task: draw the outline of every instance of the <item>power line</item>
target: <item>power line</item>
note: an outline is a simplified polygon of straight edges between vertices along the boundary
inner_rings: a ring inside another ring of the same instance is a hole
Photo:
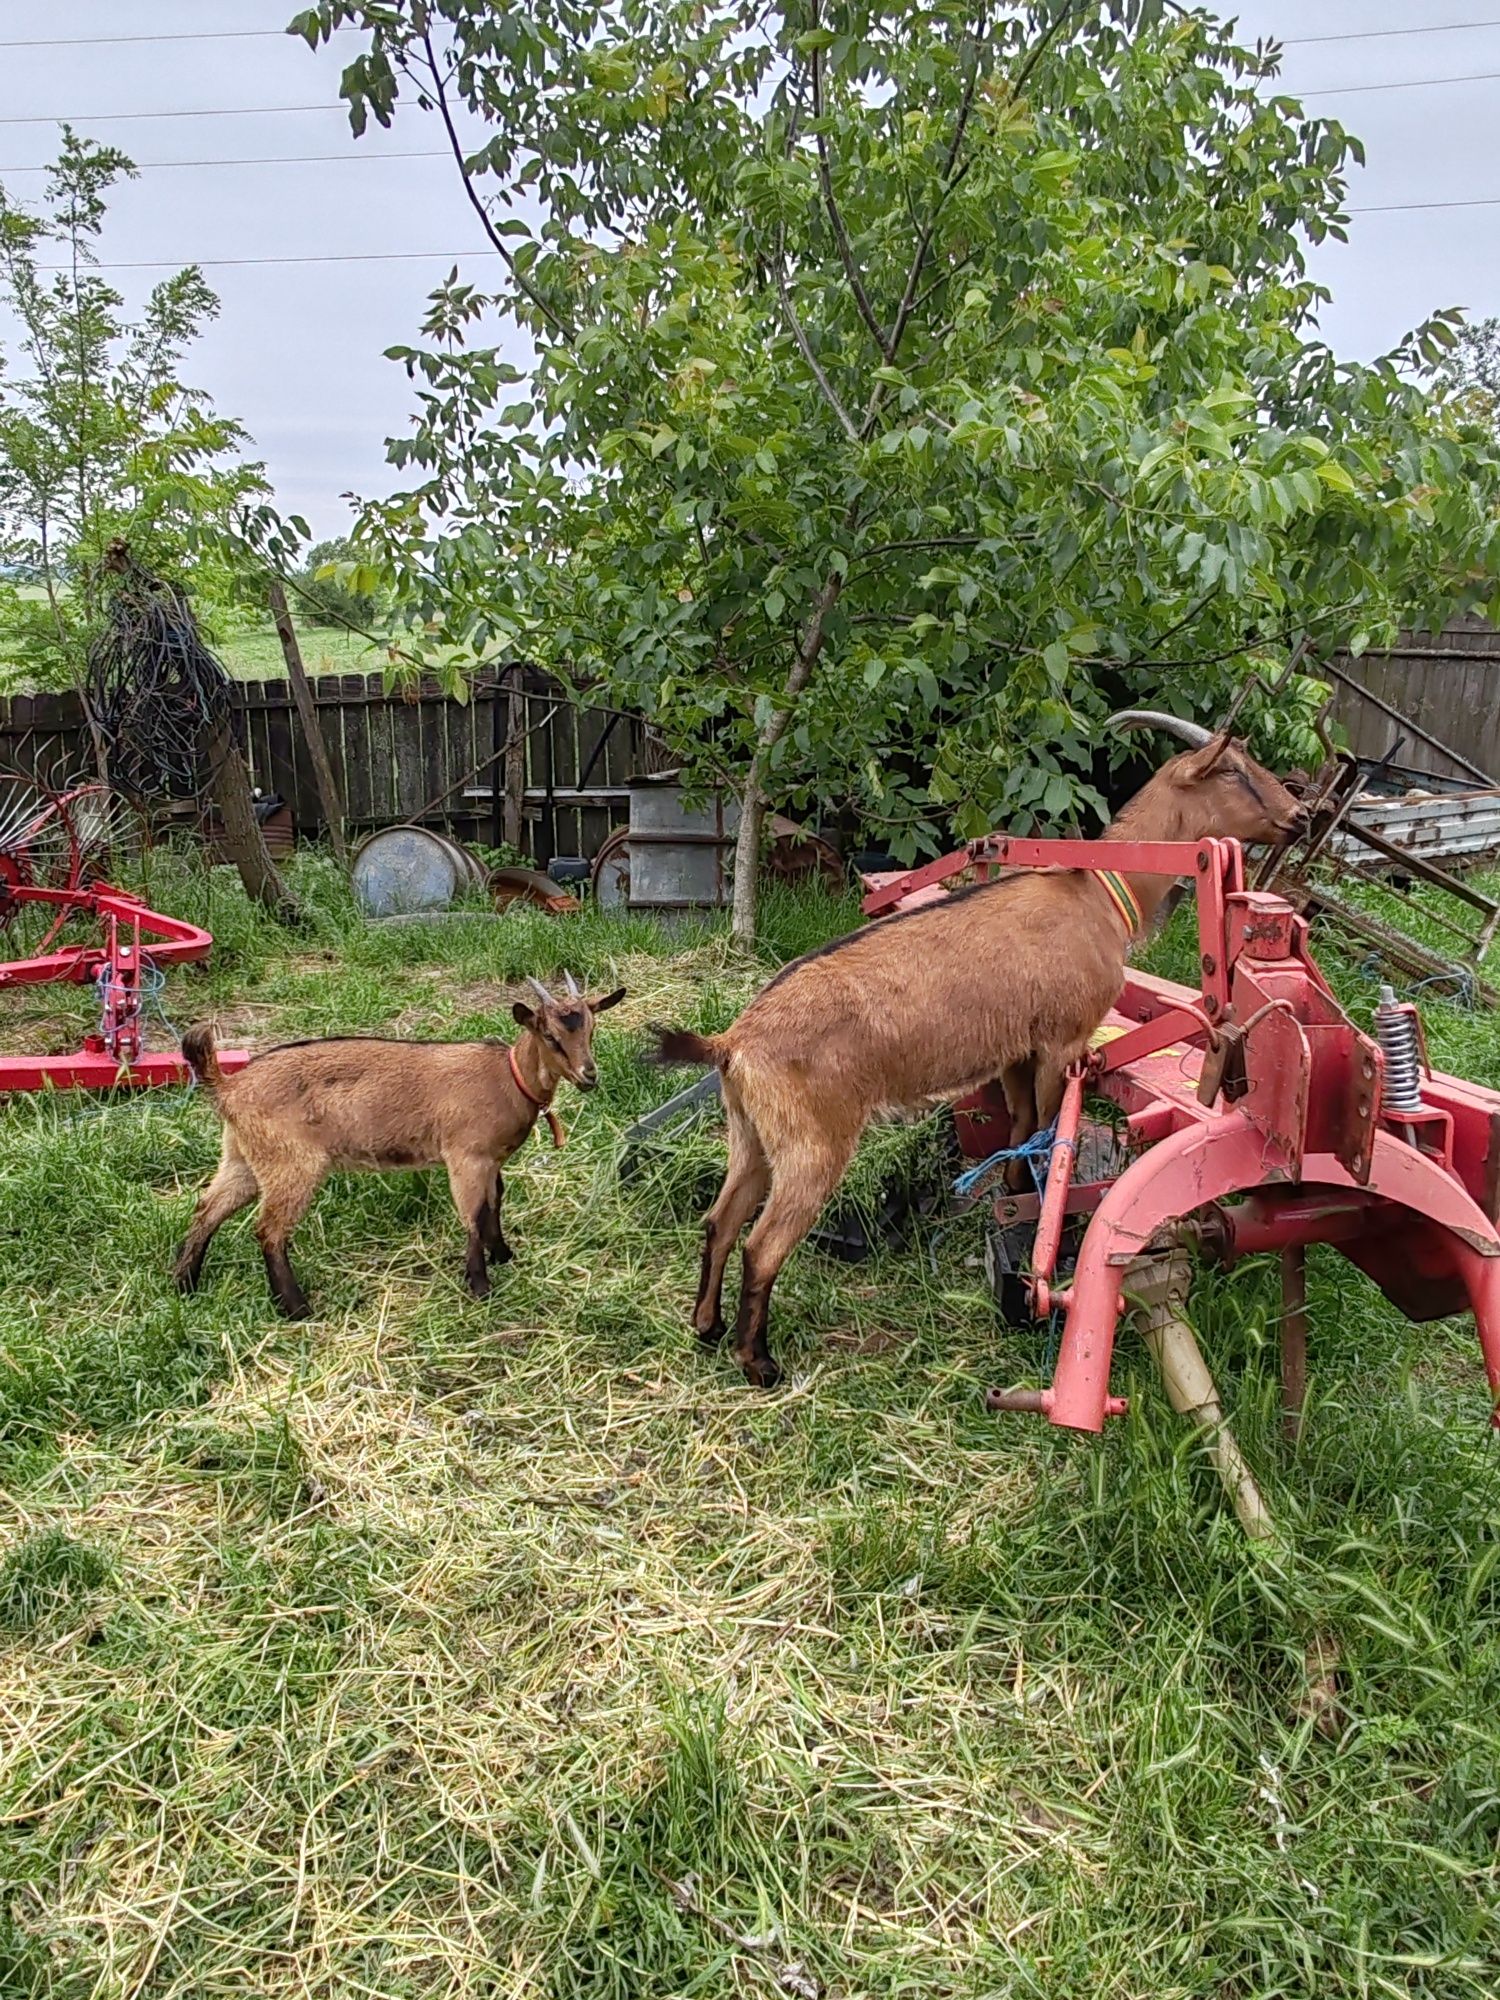
[[[1348,32],[1315,36],[1274,37],[1283,46],[1306,46],[1390,38],[1500,27],[1500,19],[1488,19],[1482,21],[1436,24],[1414,27]]]
[[[122,112],[110,114],[74,114],[67,117],[57,114],[0,117],[0,125],[47,125],[69,123],[87,124],[110,122],[258,115],[276,115],[342,111],[347,107],[339,104],[310,105],[180,110]]]
[[[82,48],[98,46],[168,42],[191,42],[230,39],[274,38],[280,40],[301,39],[289,36],[285,29],[271,30],[246,30],[163,32],[151,34],[12,40],[0,42],[0,49],[50,48]]]
[[[193,266],[201,269],[285,265],[308,265],[426,260],[456,262],[464,258],[499,254],[485,245],[466,250],[363,253],[198,259],[187,257],[171,259],[89,264],[88,272],[171,269]],[[40,271],[55,273],[71,271],[72,265],[42,265],[35,267]]]
[[[1495,207],[1500,205],[1500,197],[1488,198],[1458,199],[1355,206],[1346,211],[1350,214],[1364,214]]]
[[[1500,79],[1500,71],[1494,72],[1468,73],[1446,77],[1392,80],[1384,82],[1321,87],[1314,90],[1278,91],[1276,95],[1289,95],[1300,99],[1333,95],[1356,94],[1426,87],[1432,87]]]
[[[38,38],[0,41],[0,49],[81,48],[162,43],[201,42],[234,39],[255,39],[300,40],[283,29],[192,31],[68,38]],[[1477,21],[1444,23],[1412,27],[1346,32],[1314,36],[1276,37],[1282,46],[1311,46],[1442,33],[1481,30],[1500,26],[1500,18]],[[349,26],[333,32],[348,32]]]
[[[422,250],[406,252],[356,253],[197,259],[189,257],[123,262],[105,262],[88,266],[89,271],[121,271],[181,268],[190,265],[203,269],[412,261],[440,261],[452,263],[477,256],[488,257],[498,253],[483,245],[465,250]],[[1480,198],[1352,206],[1346,211],[1349,215],[1500,207],[1500,196]],[[50,272],[70,271],[71,265],[38,266],[39,270]]]
[[[0,116],[0,126],[78,124],[250,116],[291,115],[343,112],[344,104],[320,104],[125,112],[102,114]],[[1473,82],[1500,80],[1500,70],[1431,78],[1403,79],[1364,84],[1325,86],[1310,90],[1276,93],[1305,98],[1446,86]]]
[[[451,159],[451,152],[446,149],[383,152],[361,149],[335,154],[291,156],[228,157],[192,160],[134,161],[136,171],[178,168],[204,168],[346,162],[364,163],[392,159]],[[50,163],[0,167],[0,175],[51,172],[53,167]]]

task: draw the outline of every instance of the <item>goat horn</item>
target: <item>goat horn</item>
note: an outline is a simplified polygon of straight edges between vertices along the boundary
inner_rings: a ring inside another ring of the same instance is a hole
[[[568,996],[572,998],[580,998],[580,990],[573,976],[570,971],[565,970],[564,975]]]
[[[1126,709],[1115,713],[1108,718],[1105,727],[1118,729],[1141,728],[1155,728],[1178,738],[1193,748],[1202,749],[1214,740],[1214,733],[1198,723],[1163,712],[1146,709]]]
[[[534,977],[527,975],[526,982],[545,1006],[553,1004],[553,997],[545,986]]]

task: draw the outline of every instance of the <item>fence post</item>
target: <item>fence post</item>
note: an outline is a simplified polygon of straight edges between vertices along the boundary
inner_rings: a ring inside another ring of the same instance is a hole
[[[346,859],[343,806],[317,716],[315,703],[281,580],[273,574],[268,583],[268,600],[288,672],[288,677],[314,773],[316,787],[335,856],[342,865]]]

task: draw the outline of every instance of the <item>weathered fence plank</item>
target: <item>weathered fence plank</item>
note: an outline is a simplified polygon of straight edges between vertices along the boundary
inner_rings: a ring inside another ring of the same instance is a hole
[[[1396,650],[1338,661],[1345,674],[1492,777],[1500,779],[1500,631],[1482,620],[1453,620],[1441,633],[1407,635]],[[1351,749],[1359,756],[1377,760],[1390,754],[1394,763],[1415,771],[1473,782],[1471,775],[1411,731],[1403,732],[1401,724],[1347,686],[1338,686],[1333,713],[1347,734]]]

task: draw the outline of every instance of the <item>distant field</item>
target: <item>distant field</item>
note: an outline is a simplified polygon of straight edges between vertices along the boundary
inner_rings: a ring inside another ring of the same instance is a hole
[[[296,621],[304,662],[310,675],[378,672],[386,665],[384,649],[347,630]],[[259,681],[284,677],[285,670],[280,644],[269,621],[211,639],[212,648],[233,677],[245,681]],[[15,660],[8,633],[0,623],[0,690],[25,693],[26,687],[14,672]],[[21,595],[41,596],[40,590],[26,585]]]
[[[381,670],[385,664],[385,650],[344,629],[308,625],[298,621],[298,634],[304,663],[310,675],[330,673],[373,673]],[[233,676],[245,681],[282,678],[286,671],[280,645],[273,627],[268,623],[241,631],[215,644],[216,653]]]

